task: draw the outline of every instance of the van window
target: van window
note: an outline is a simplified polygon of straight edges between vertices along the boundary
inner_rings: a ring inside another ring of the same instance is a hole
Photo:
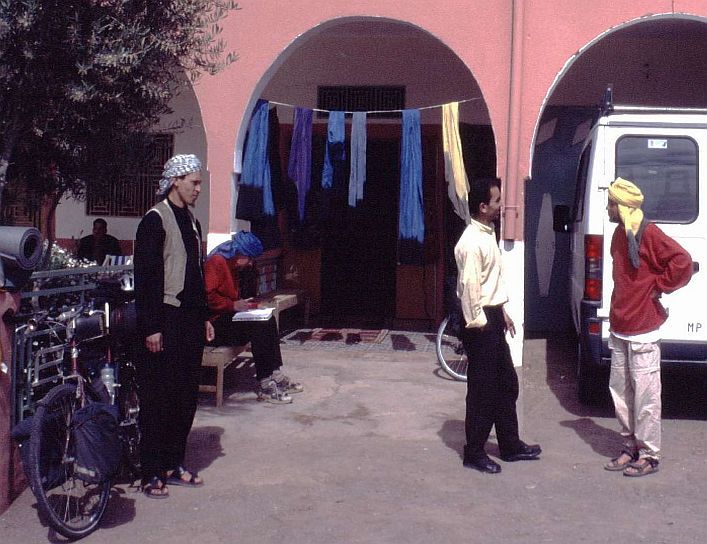
[[[571,217],[574,222],[582,221],[584,212],[585,192],[587,182],[590,158],[591,154],[591,143],[583,151],[580,158],[577,174],[575,193],[575,198],[571,215]]]
[[[698,217],[698,151],[696,141],[686,137],[650,136],[624,136],[618,140],[616,151],[616,175],[636,183],[641,189],[644,195],[643,212],[647,219],[657,222],[672,223],[690,223]]]

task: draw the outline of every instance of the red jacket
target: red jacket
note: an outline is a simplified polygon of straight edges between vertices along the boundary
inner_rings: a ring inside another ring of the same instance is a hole
[[[629,257],[627,236],[623,225],[618,225],[612,237],[610,253],[613,259],[613,275],[614,287],[611,298],[610,317],[610,325],[613,332],[625,335],[637,335],[657,330],[667,318],[667,313],[657,298],[661,293],[670,293],[687,284],[692,276],[692,259],[686,250],[652,223],[648,223],[642,233],[639,250],[640,264],[638,270],[632,266]]]
[[[234,269],[229,262],[221,255],[213,255],[207,259],[204,268],[206,291],[208,305],[212,320],[220,315],[234,312],[233,303],[239,299],[239,287],[237,275]]]

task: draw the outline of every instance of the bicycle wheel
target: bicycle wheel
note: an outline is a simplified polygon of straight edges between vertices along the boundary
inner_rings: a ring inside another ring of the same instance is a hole
[[[29,473],[30,485],[36,497],[39,514],[52,528],[65,537],[73,539],[84,537],[96,529],[106,508],[110,492],[111,484],[107,481],[97,484],[89,484],[77,478],[74,473],[73,443],[70,428],[71,421],[79,403],[76,397],[76,385],[66,383],[53,388],[39,403],[34,417],[29,452]]]
[[[446,317],[441,323],[436,336],[436,351],[438,360],[442,368],[453,378],[460,381],[467,381],[467,376],[468,360],[465,351],[461,342],[455,335],[450,334],[447,330],[449,322],[449,317]]]

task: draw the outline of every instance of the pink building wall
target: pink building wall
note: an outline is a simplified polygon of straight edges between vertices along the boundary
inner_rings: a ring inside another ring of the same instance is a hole
[[[509,66],[511,1],[498,2],[494,10],[488,10],[482,2],[446,2],[431,9],[427,2],[380,2],[364,0],[355,4],[342,1],[321,2],[309,1],[286,4],[273,0],[256,2],[241,2],[243,10],[233,13],[225,24],[224,38],[228,40],[229,47],[239,53],[239,61],[216,78],[203,81],[196,88],[209,141],[208,160],[212,184],[209,232],[227,232],[229,228],[230,185],[236,134],[243,129],[243,121],[248,115],[246,110],[264,85],[263,77],[287,47],[299,37],[327,22],[343,17],[382,17],[414,25],[438,38],[454,51],[478,79],[494,127],[507,125],[508,69],[498,69],[499,65]],[[505,153],[505,141],[498,141],[499,157]],[[483,81],[477,74],[490,74]],[[483,47],[473,46],[483,42]]]
[[[504,238],[522,242],[506,248],[518,293],[511,294],[512,314],[523,315],[523,210],[525,179],[530,175],[534,137],[542,110],[556,82],[576,54],[613,28],[658,16],[694,16],[707,23],[707,3],[703,0],[540,0],[447,0],[436,4],[421,0],[340,0],[284,2],[280,0],[240,0],[241,9],[231,14],[223,25],[228,49],[239,53],[239,60],[215,77],[205,77],[194,87],[203,126],[210,183],[208,214],[209,238],[228,235],[231,227],[233,196],[233,173],[240,171],[239,159],[250,110],[271,76],[301,41],[345,18],[381,18],[410,25],[437,38],[450,49],[471,72],[483,96],[496,140],[497,172],[505,181],[506,214],[504,224]],[[6,507],[12,485],[9,476],[9,405],[0,401],[0,512]],[[514,360],[519,361],[523,334],[512,345]],[[0,376],[0,400],[7,397],[7,375]]]
[[[506,238],[522,240],[523,181],[530,171],[531,148],[536,126],[544,101],[556,78],[573,54],[613,27],[651,15],[678,12],[707,16],[707,6],[698,0],[678,2],[667,0],[599,0],[588,4],[580,0],[560,2],[525,2],[508,0],[489,3],[476,0],[445,2],[436,5],[421,1],[387,2],[364,0],[353,4],[339,0],[284,3],[274,0],[246,0],[240,3],[242,9],[231,14],[224,24],[224,36],[230,49],[239,53],[239,60],[217,77],[204,79],[195,89],[200,104],[208,141],[208,163],[212,181],[209,233],[227,233],[230,229],[232,172],[239,170],[238,159],[249,109],[267,82],[268,73],[286,58],[288,47],[344,17],[380,17],[413,25],[435,36],[451,49],[470,70],[481,88],[497,140],[498,174],[507,180],[507,195]]]
[[[452,50],[469,69],[478,83],[486,103],[496,139],[499,176],[507,180],[505,238],[519,240],[523,238],[523,180],[530,174],[531,152],[536,125],[545,100],[566,63],[576,52],[613,27],[651,15],[678,12],[707,16],[707,5],[701,1],[642,0],[615,0],[544,2],[458,0],[432,5],[424,1],[390,2],[363,0],[355,4],[341,0],[283,3],[277,0],[240,1],[241,9],[231,14],[224,24],[224,36],[230,49],[238,52],[239,60],[215,78],[205,78],[195,89],[200,105],[208,142],[208,165],[211,177],[209,233],[226,233],[230,230],[232,174],[240,169],[239,158],[249,110],[266,84],[270,73],[286,59],[288,47],[343,18],[380,17],[412,25],[436,37]]]

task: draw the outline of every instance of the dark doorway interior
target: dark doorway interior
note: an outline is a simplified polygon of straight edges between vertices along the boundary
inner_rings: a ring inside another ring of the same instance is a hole
[[[322,310],[321,321],[323,326],[339,327],[388,328],[394,316],[396,284],[395,279],[399,183],[399,139],[383,139],[369,138],[367,150],[367,177],[364,189],[364,199],[354,208],[347,205],[348,189],[343,193],[343,205],[337,207],[322,235]],[[348,182],[348,171],[345,178]]]
[[[401,126],[396,124],[372,124],[367,127],[367,175],[363,201],[354,208],[348,206],[349,148],[347,144],[344,171],[341,176],[334,176],[334,186],[328,193],[321,188],[322,168],[325,154],[326,124],[314,125],[312,140],[312,185],[307,197],[306,220],[302,223],[297,222],[296,199],[293,183],[283,183],[288,203],[286,244],[290,247],[288,266],[302,274],[299,286],[311,290],[314,326],[337,328],[394,328],[404,330],[434,330],[446,313],[442,299],[445,272],[456,271],[452,250],[465,224],[454,214],[449,203],[444,175],[441,129],[437,124],[422,126],[423,192],[425,219],[425,240],[423,250],[423,265],[398,265],[398,215],[399,201]],[[490,176],[495,174],[495,147],[492,127],[460,124],[464,157],[470,180],[479,175]],[[288,163],[292,126],[286,125],[280,129],[280,146],[284,172]]]

